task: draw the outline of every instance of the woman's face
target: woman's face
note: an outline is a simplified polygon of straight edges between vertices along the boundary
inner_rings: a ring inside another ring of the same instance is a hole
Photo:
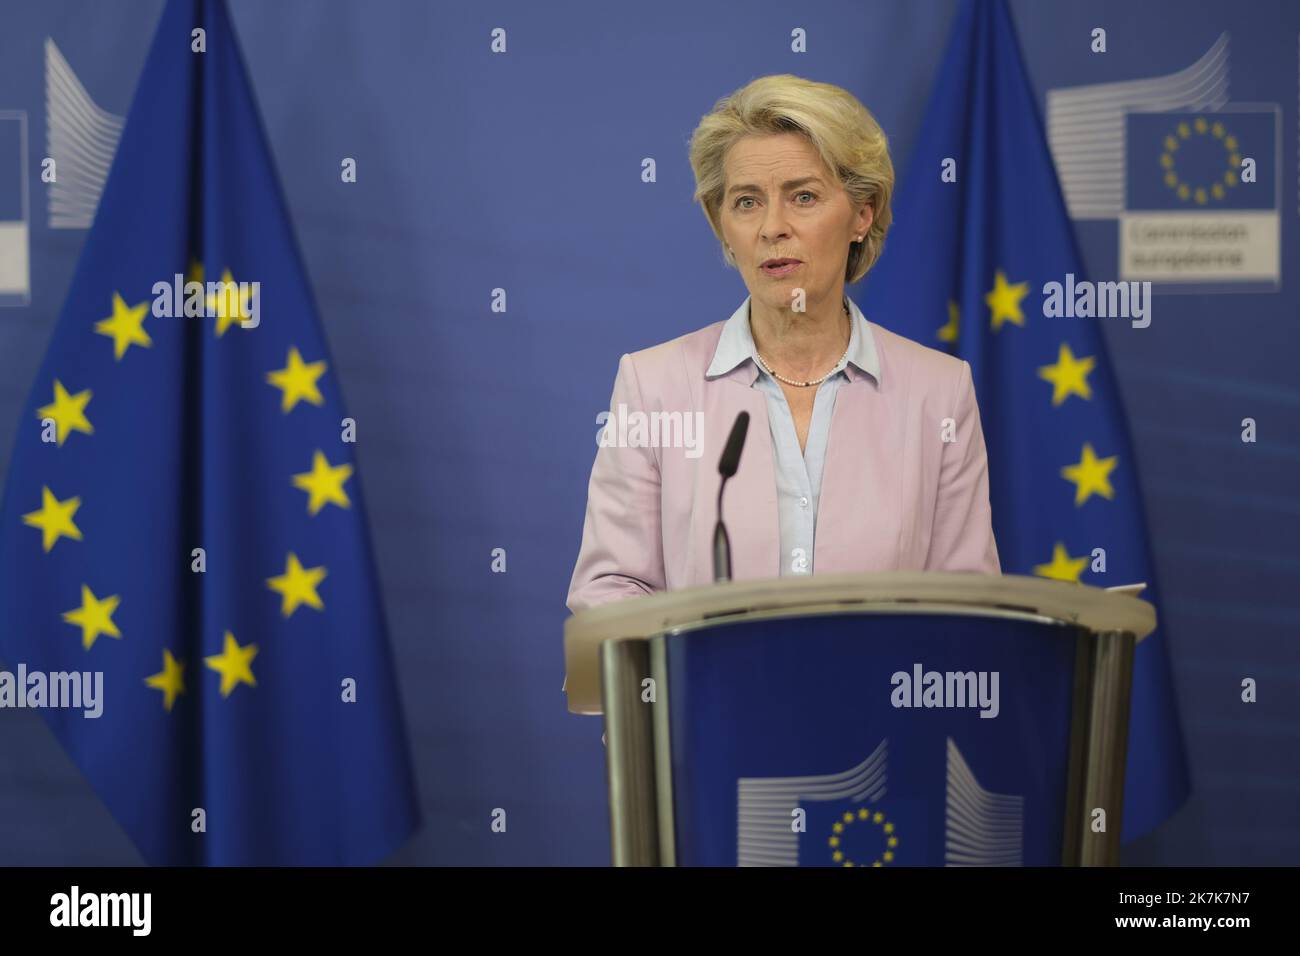
[[[808,307],[828,299],[838,301],[842,294],[849,243],[869,230],[873,214],[869,204],[854,210],[847,194],[826,168],[814,146],[797,132],[743,137],[732,146],[724,160],[726,188],[720,214],[722,232],[752,297],[773,309],[790,309],[797,289],[805,291]],[[799,265],[781,270],[763,269],[764,261],[783,258],[799,260]]]

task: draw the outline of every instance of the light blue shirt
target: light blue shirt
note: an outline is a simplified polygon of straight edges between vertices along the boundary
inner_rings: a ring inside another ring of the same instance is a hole
[[[724,326],[705,378],[720,377],[748,360],[758,372],[751,386],[762,390],[766,396],[771,437],[774,450],[781,551],[780,575],[812,574],[816,520],[834,402],[838,389],[864,372],[880,382],[879,361],[870,327],[857,305],[845,297],[853,317],[848,352],[817,389],[805,450],[801,453],[792,414],[780,384],[758,364],[749,318],[749,298]]]

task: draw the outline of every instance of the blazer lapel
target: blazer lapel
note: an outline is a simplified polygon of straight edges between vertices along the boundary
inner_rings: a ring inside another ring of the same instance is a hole
[[[899,503],[906,500],[902,490],[903,428],[900,416],[890,413],[890,400],[867,375],[859,375],[856,380],[843,386],[836,395],[821,488],[815,535],[814,574],[892,570],[898,566],[899,545],[902,531]]]

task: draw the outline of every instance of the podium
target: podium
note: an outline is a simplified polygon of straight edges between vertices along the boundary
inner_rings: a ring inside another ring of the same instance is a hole
[[[1115,865],[1118,861],[1133,661],[1136,644],[1156,628],[1155,609],[1133,595],[1040,578],[928,572],[889,572],[738,581],[623,600],[579,611],[565,624],[566,690],[570,712],[604,715],[614,865],[857,865]]]

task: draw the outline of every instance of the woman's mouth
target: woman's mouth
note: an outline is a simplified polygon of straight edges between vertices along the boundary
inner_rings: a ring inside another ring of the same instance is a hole
[[[774,260],[769,260],[760,267],[765,274],[772,277],[781,277],[789,274],[803,264],[799,260],[787,259],[778,259]]]

